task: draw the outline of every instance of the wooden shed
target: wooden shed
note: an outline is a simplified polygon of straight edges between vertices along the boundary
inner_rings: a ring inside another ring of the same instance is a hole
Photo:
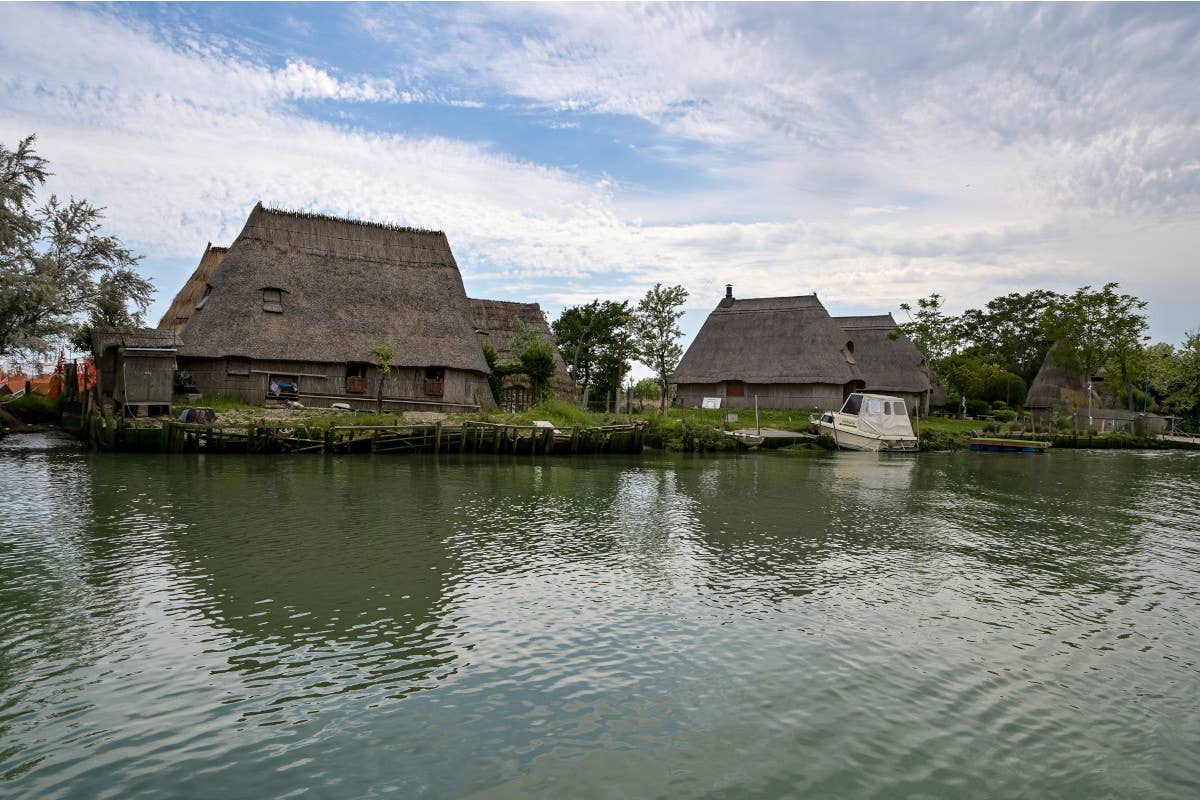
[[[170,414],[176,358],[181,341],[173,330],[143,329],[127,331],[106,327],[92,329],[92,345],[97,372],[97,388],[101,402],[135,415]]]

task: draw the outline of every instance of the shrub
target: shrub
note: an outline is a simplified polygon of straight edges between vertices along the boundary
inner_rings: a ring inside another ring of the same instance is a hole
[[[991,411],[987,401],[975,399],[976,400],[969,399],[966,404],[967,412],[968,416],[982,416],[986,415]]]
[[[1018,415],[1016,411],[1005,409],[994,409],[991,414],[998,420],[1002,422],[1011,422],[1017,419]]]

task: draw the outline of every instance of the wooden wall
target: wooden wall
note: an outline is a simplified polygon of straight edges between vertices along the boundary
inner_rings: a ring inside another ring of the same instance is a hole
[[[759,408],[828,410],[841,408],[843,400],[843,387],[835,384],[744,384],[743,396],[727,396],[728,383],[712,384],[683,384],[678,387],[678,398],[685,407],[698,407],[704,397],[722,397],[722,408],[735,409],[753,409],[757,395]]]
[[[317,362],[256,361],[242,359],[211,359],[179,358],[179,368],[190,373],[201,395],[240,397],[253,404],[261,404],[269,400],[268,381],[270,375],[295,377],[298,386],[300,403],[310,407],[326,407],[335,402],[348,403],[357,409],[370,410],[375,408],[381,371],[373,365],[367,368],[365,391],[351,394],[346,388],[346,365]],[[423,368],[394,368],[384,384],[384,407],[435,410],[443,409],[489,407],[495,405],[485,375],[445,368],[442,397],[425,394],[425,372]]]

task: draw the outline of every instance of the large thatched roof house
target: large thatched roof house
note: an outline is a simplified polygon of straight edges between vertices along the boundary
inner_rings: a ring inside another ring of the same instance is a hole
[[[203,296],[211,277],[227,253],[229,248],[214,246],[208,242],[199,264],[184,286],[178,293],[158,324],[158,328],[174,330],[175,334],[182,334],[194,308]]]
[[[684,406],[699,406],[703,397],[721,397],[726,408],[751,408],[757,395],[759,406],[770,408],[821,409],[840,407],[846,394],[867,386],[843,331],[814,295],[768,298],[736,299],[728,285],[726,295],[710,314],[672,376]]]
[[[394,348],[393,374],[384,384],[385,408],[476,408],[492,404],[486,365],[459,270],[444,233],[264,208],[259,204],[252,211],[244,227],[210,277],[190,313],[179,354],[180,369],[188,371],[202,394],[243,396],[248,400],[293,399],[315,407],[341,401],[368,408],[374,403],[381,370],[370,350],[379,342]]]
[[[903,397],[911,410],[926,399],[930,386],[925,357],[907,337],[898,334],[895,320],[890,313],[881,315],[833,317],[845,334],[847,347],[851,352],[868,390]]]
[[[553,381],[553,391],[560,397],[573,400],[576,392],[575,385],[555,341],[553,334],[538,303],[526,303],[472,298],[469,302],[474,326],[482,341],[488,342],[497,352],[499,364],[516,361],[516,354],[511,352],[511,341],[514,335],[513,319],[517,320],[544,341],[551,345],[555,361],[555,373]],[[514,375],[505,377],[505,390],[518,391],[527,388],[528,382],[521,376]]]

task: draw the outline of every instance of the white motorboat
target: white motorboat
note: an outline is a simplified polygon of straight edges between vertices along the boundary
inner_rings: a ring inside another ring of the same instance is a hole
[[[918,440],[913,431],[904,400],[893,396],[855,392],[848,396],[841,410],[824,412],[820,418],[811,417],[810,421],[817,426],[820,432],[832,436],[838,448],[865,451],[914,452],[918,450]]]

